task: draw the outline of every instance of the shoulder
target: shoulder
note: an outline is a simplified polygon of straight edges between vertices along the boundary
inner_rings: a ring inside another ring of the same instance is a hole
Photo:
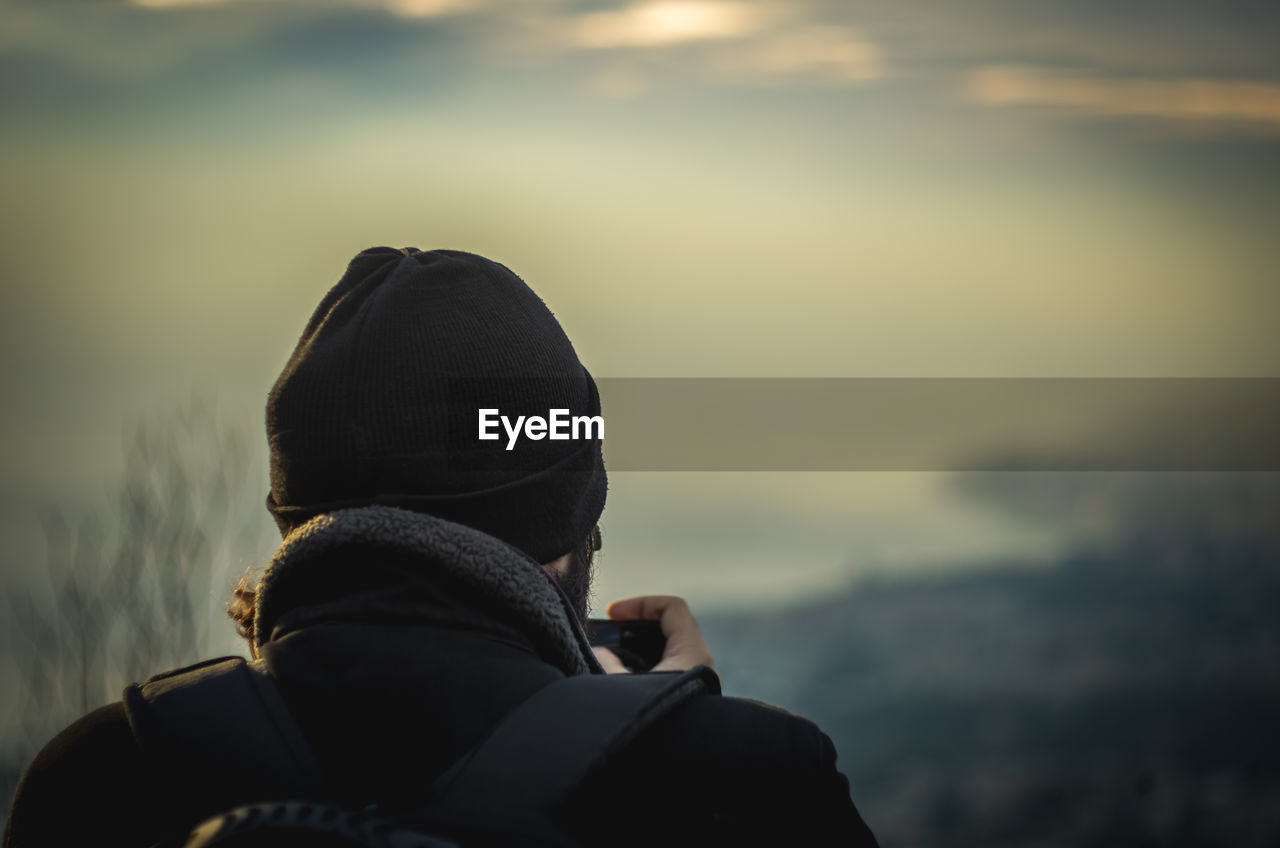
[[[852,803],[846,778],[837,770],[835,749],[827,735],[811,721],[763,703],[737,698],[708,695],[695,697],[649,727],[609,763],[584,791],[587,818],[604,823],[621,815],[634,824],[636,838],[624,844],[693,845],[719,842],[875,846],[875,841]],[[661,810],[659,818],[642,824],[628,811]]]
[[[831,742],[814,722],[777,707],[749,699],[719,696],[704,696],[694,698],[653,729],[654,740],[676,747],[688,756],[702,750],[718,764],[734,763],[738,768],[748,766],[776,772],[820,769],[835,758]]]
[[[16,791],[6,830],[5,845],[9,848],[46,845],[94,844],[105,833],[121,835],[118,844],[149,844],[155,840],[147,822],[150,817],[142,814],[144,805],[155,802],[149,788],[150,778],[144,768],[122,704],[117,702],[90,712],[57,735],[38,754],[23,774]]]

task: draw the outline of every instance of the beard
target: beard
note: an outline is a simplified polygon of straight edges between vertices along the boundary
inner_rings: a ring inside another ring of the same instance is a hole
[[[558,583],[568,599],[580,622],[585,628],[589,615],[591,587],[593,572],[594,552],[588,551],[584,545],[572,551],[568,567],[564,575],[558,579]]]

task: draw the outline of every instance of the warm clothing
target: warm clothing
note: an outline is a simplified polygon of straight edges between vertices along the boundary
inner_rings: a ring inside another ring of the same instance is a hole
[[[537,690],[562,676],[599,671],[568,602],[534,561],[484,533],[430,517],[388,507],[370,507],[320,516],[285,541],[264,578],[258,617],[260,652],[323,770],[334,797],[353,807],[394,798],[430,782],[480,741],[505,714]],[[812,723],[779,710],[737,699],[701,694],[647,729],[591,779],[572,806],[571,825],[606,845],[830,844],[867,846],[876,844],[850,801],[830,740]],[[47,745],[23,777],[9,821],[5,846],[146,845],[227,807],[257,799],[238,796],[234,785],[193,774],[159,774],[143,765],[120,704],[109,705],[80,720]]]
[[[507,267],[469,252],[380,247],[361,251],[316,308],[285,367],[268,395],[266,414],[271,486],[266,505],[285,532],[321,512],[372,503],[400,505],[479,529],[546,563],[564,554],[587,537],[605,507],[607,483],[602,452],[603,426],[571,428],[571,420],[601,417],[601,401],[595,383],[549,308],[530,287]],[[561,431],[511,441],[495,417],[546,419],[557,409],[568,423]],[[481,440],[479,412],[491,409],[496,430]]]

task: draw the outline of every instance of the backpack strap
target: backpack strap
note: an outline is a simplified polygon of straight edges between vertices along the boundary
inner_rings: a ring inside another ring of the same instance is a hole
[[[489,736],[433,784],[429,799],[394,816],[380,810],[382,826],[421,833],[518,837],[519,844],[567,844],[555,816],[585,780],[649,726],[698,694],[719,695],[720,683],[713,670],[701,666],[685,672],[570,676],[544,687],[506,716]],[[125,712],[140,748],[161,770],[163,778],[190,783],[192,771],[199,771],[201,782],[235,786],[237,796],[267,799],[314,799],[323,797],[323,779],[302,735],[263,664],[233,657],[213,660],[157,676],[124,690]]]
[[[323,787],[320,772],[301,733],[262,661],[247,662],[238,656],[211,660],[156,676],[125,689],[123,701],[129,724],[144,756],[159,766],[161,779],[181,782],[196,769],[202,784],[225,777],[224,785],[236,787],[236,794],[257,798],[315,798]]]
[[[510,713],[483,742],[438,780],[420,821],[457,833],[474,832],[481,822],[484,828],[560,841],[565,836],[554,820],[558,811],[585,780],[646,728],[698,694],[719,695],[720,681],[711,668],[700,666],[685,672],[573,676],[546,686]]]

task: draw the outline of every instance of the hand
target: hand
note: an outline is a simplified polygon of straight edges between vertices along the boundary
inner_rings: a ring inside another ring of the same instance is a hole
[[[666,640],[663,657],[651,671],[683,671],[699,665],[712,666],[713,662],[710,650],[687,603],[681,598],[673,596],[640,596],[612,602],[607,606],[607,616],[613,620],[658,620]],[[608,673],[624,673],[628,671],[610,650],[596,647],[595,654]]]

